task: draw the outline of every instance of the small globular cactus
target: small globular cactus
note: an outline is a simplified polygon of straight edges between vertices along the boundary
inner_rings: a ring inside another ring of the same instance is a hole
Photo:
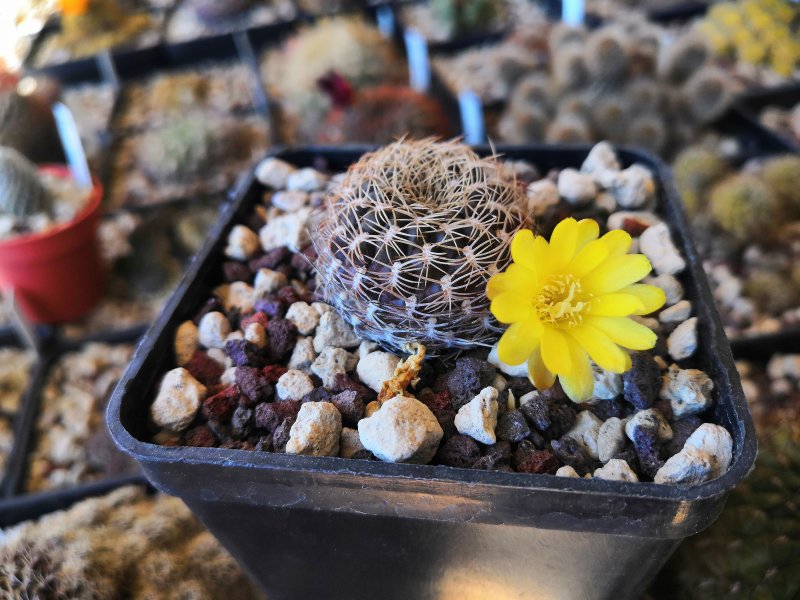
[[[788,218],[800,218],[800,156],[794,155],[784,155],[769,159],[764,162],[761,172],[762,178],[781,202],[783,210]]]
[[[607,26],[593,32],[588,38],[584,47],[584,59],[591,77],[599,84],[605,86],[618,84],[625,79],[629,66],[629,58],[626,38],[621,30],[613,26]]]
[[[658,155],[665,148],[668,138],[667,129],[661,117],[657,114],[644,114],[631,120],[626,129],[626,134],[625,139],[627,144],[633,147],[642,148]]]
[[[501,330],[491,317],[485,291],[489,277],[508,265],[510,239],[516,231],[528,225],[524,191],[495,158],[480,158],[468,147],[458,142],[400,141],[363,156],[328,195],[324,206],[309,231],[317,254],[318,290],[361,335],[402,350],[408,343],[418,342],[433,350],[493,344]]]
[[[561,114],[548,126],[545,136],[545,140],[549,143],[561,144],[580,143],[589,143],[591,140],[591,131],[586,119],[579,115],[573,114]]]
[[[61,146],[49,99],[41,94],[23,95],[14,89],[0,90],[0,146],[9,146],[16,149],[34,162],[63,162]]]
[[[720,68],[708,66],[699,70],[688,80],[683,89],[692,115],[698,123],[709,123],[723,115],[730,105],[733,95],[728,77]]]
[[[18,218],[24,218],[39,213],[51,214],[52,209],[52,196],[46,188],[38,174],[34,165],[15,149],[8,147],[0,147],[0,214]]]
[[[688,213],[693,216],[703,209],[702,204],[711,186],[725,175],[728,170],[728,166],[725,160],[714,150],[700,146],[691,146],[677,156],[673,165],[673,172],[676,184]]]
[[[665,53],[662,66],[662,76],[672,84],[683,84],[698,70],[709,61],[711,53],[710,47],[702,35],[696,32],[691,32],[677,38],[671,45],[665,47]]]
[[[780,202],[767,185],[757,176],[748,174],[738,174],[721,181],[711,191],[709,200],[712,217],[718,226],[742,244],[756,242],[773,234],[780,219]]]
[[[800,282],[794,280],[791,273],[787,273],[771,270],[762,270],[758,269],[749,273],[745,281],[744,290],[747,296],[753,299],[756,303],[770,314],[779,314],[798,305],[800,296]]]

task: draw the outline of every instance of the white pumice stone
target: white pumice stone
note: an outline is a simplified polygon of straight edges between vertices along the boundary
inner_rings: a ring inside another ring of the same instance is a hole
[[[298,370],[289,370],[278,379],[275,388],[276,394],[280,400],[300,400],[314,389],[314,383],[308,375]]]
[[[198,381],[185,368],[179,367],[167,372],[161,382],[158,393],[151,407],[150,412],[153,421],[159,426],[174,432],[178,432],[187,428],[193,420],[207,394],[207,388]]]
[[[561,170],[558,176],[558,180],[557,187],[559,196],[572,205],[577,206],[585,205],[592,201],[599,192],[592,176],[578,171],[576,169],[568,168]]]
[[[715,385],[709,376],[701,370],[693,369],[682,369],[673,364],[666,375],[664,375],[662,387],[660,393],[661,398],[669,401],[674,415],[679,418],[687,415],[701,413],[713,404],[712,393]]]
[[[264,268],[257,272],[254,282],[254,296],[259,299],[270,293],[276,292],[281,288],[287,286],[289,283],[288,279],[284,273]]]
[[[662,222],[647,228],[641,235],[639,239],[640,250],[650,261],[657,274],[675,275],[682,272],[687,265],[673,241],[667,224]]]
[[[262,247],[266,252],[284,246],[289,247],[292,251],[297,252],[309,242],[307,227],[307,223],[311,213],[311,208],[304,208],[294,212],[272,218],[260,229],[259,236]]]
[[[291,425],[289,439],[286,445],[286,453],[313,456],[338,456],[340,448],[340,437],[342,429],[341,414],[331,402],[307,402],[301,406],[295,422]]]
[[[298,333],[305,336],[313,333],[319,323],[320,317],[319,313],[307,303],[302,301],[299,301],[292,304],[286,312],[285,318],[291,322],[297,327]]]
[[[311,371],[315,374],[322,380],[324,387],[330,388],[334,386],[336,376],[342,374],[346,373],[346,366],[348,358],[348,352],[342,348],[326,347],[319,355],[311,365]]]
[[[200,344],[207,348],[224,348],[225,341],[231,330],[230,324],[225,315],[217,311],[213,311],[204,315],[201,319],[198,326],[198,337]]]
[[[191,319],[181,323],[176,331],[174,341],[174,350],[177,364],[183,366],[190,361],[195,352],[199,346],[199,333],[198,328]]]
[[[312,192],[324,189],[329,179],[328,176],[310,167],[307,167],[291,172],[287,178],[286,183],[286,189],[290,191],[298,190],[308,192]]]
[[[659,320],[663,323],[680,323],[689,319],[692,312],[692,304],[687,300],[681,300],[681,301],[669,307],[662,310],[659,314]]]
[[[381,460],[388,462],[405,462],[423,464],[429,463],[433,458],[443,435],[443,431],[436,418],[427,406],[414,398],[406,396],[395,396],[358,423],[358,432],[362,445]]]
[[[607,480],[630,482],[638,482],[638,478],[635,473],[625,461],[620,459],[610,459],[603,467],[599,468],[594,471],[594,477]]]
[[[259,238],[257,234],[247,227],[242,225],[236,225],[231,230],[227,239],[227,245],[225,251],[226,256],[235,260],[243,261],[251,258],[258,250],[260,246]]]
[[[676,327],[667,339],[667,346],[669,355],[676,361],[683,360],[690,357],[696,352],[698,346],[697,317],[692,317]]]
[[[679,280],[672,275],[662,274],[663,275],[651,276],[644,279],[644,283],[656,286],[664,291],[666,298],[666,306],[670,306],[679,302],[683,299],[684,293],[683,287]]]
[[[274,158],[267,158],[260,162],[256,168],[255,173],[256,179],[262,184],[277,190],[285,188],[289,175],[297,170],[294,166],[280,159]]]
[[[272,195],[271,201],[272,205],[286,212],[294,212],[303,208],[309,203],[309,193],[297,190],[289,191],[285,190],[279,191]]]
[[[378,393],[381,391],[384,382],[391,379],[395,372],[396,367],[400,362],[401,358],[391,353],[380,351],[375,351],[365,355],[359,359],[356,369],[357,374],[360,380],[366,385]]]
[[[485,387],[471,401],[460,408],[455,418],[455,427],[461,434],[466,435],[482,443],[489,445],[496,443],[495,431],[499,406],[497,401],[498,393],[494,387]]]
[[[493,365],[503,373],[511,377],[528,377],[528,372],[527,363],[523,363],[519,365],[513,366],[505,364],[499,359],[498,350],[498,344],[495,344],[492,348],[487,358],[488,362]]]

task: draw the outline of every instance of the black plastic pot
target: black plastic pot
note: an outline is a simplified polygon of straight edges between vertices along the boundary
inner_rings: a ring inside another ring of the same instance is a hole
[[[700,320],[699,366],[711,375],[721,396],[711,418],[731,430],[734,441],[734,460],[729,471],[717,480],[691,487],[556,478],[551,476],[466,470],[440,466],[395,464],[209,448],[163,447],[149,443],[148,410],[160,375],[173,366],[172,349],[175,326],[193,315],[219,277],[227,233],[235,223],[242,222],[262,196],[263,188],[252,179],[237,192],[162,315],[145,336],[129,368],[113,394],[107,413],[110,431],[121,448],[139,460],[149,480],[160,490],[181,497],[272,598],[498,598],[503,597],[632,598],[641,592],[682,539],[711,525],[721,510],[728,492],[751,470],[757,449],[753,427],[728,345],[725,338],[669,172],[656,158],[632,151],[619,152],[624,163],[640,162],[654,169],[658,177],[664,215],[689,266],[683,284]],[[498,147],[506,157],[528,160],[544,170],[580,165],[590,147]],[[281,151],[276,155],[299,166],[326,164],[333,171],[344,169],[364,152],[365,148],[312,148]]]
[[[800,103],[800,83],[795,82],[772,88],[762,88],[749,91],[737,97],[737,105],[744,114],[755,122],[759,122],[759,115],[765,109],[772,106],[784,108],[791,108]],[[796,152],[800,152],[800,143],[796,140],[778,132],[773,133],[782,140],[788,148]]]

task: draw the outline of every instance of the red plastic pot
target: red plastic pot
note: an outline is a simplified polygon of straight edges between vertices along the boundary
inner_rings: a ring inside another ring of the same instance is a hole
[[[14,291],[15,300],[27,318],[36,323],[56,323],[74,320],[82,316],[97,304],[104,292],[104,269],[100,255],[97,231],[103,188],[97,180],[93,180],[94,186],[87,206],[72,220],[43,232],[16,237],[0,242],[0,288],[7,292]],[[61,177],[70,177],[69,169],[62,165],[41,166],[39,171]]]

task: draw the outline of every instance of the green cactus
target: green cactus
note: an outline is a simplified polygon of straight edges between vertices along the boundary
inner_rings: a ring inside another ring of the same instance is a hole
[[[667,46],[662,71],[664,77],[673,84],[683,84],[698,70],[710,60],[710,49],[704,38],[697,33],[691,32],[678,37],[671,46]]]
[[[676,184],[684,202],[687,212],[693,216],[702,210],[701,204],[704,200],[708,191],[714,183],[723,177],[728,170],[728,165],[715,151],[701,146],[691,146],[677,156],[673,165],[673,172]]]
[[[0,214],[20,218],[27,217],[37,213],[52,214],[52,196],[42,182],[34,165],[30,162],[18,151],[9,147],[0,147]]]
[[[698,123],[709,123],[721,116],[728,108],[733,96],[728,76],[725,72],[715,66],[706,66],[695,72],[683,87],[683,92],[687,100],[692,115]]]
[[[761,174],[765,182],[780,200],[786,215],[790,218],[800,218],[800,156],[790,154],[769,159],[764,163]]]
[[[766,184],[755,175],[739,174],[730,177],[717,184],[711,191],[709,199],[712,217],[720,228],[730,234],[740,243],[756,242],[773,234],[781,217],[779,200]]]
[[[63,162],[60,140],[49,101],[43,94],[21,95],[15,90],[0,91],[0,146],[12,146],[33,162]]]
[[[633,119],[627,127],[625,139],[626,143],[631,146],[645,149],[658,155],[665,147],[667,140],[667,131],[661,116],[657,114],[644,114]]]
[[[442,24],[450,38],[481,31],[491,30],[497,23],[502,14],[498,2],[494,0],[430,0],[430,6],[435,19]]]
[[[585,119],[579,115],[573,114],[560,115],[547,127],[545,139],[549,143],[565,144],[572,143],[587,143],[591,141],[591,131]]]
[[[744,289],[747,296],[754,300],[757,306],[770,314],[777,315],[800,304],[800,284],[792,278],[792,274],[779,271],[758,269],[749,273],[745,282]]]
[[[597,30],[589,36],[583,49],[585,62],[590,75],[594,82],[605,87],[618,85],[627,76],[629,65],[628,45],[625,36],[617,27],[608,26]]]
[[[139,158],[145,171],[153,180],[164,182],[173,179],[184,181],[192,179],[213,165],[214,157],[224,155],[216,149],[214,124],[207,118],[197,115],[188,115],[162,128],[146,132],[142,137]]]

